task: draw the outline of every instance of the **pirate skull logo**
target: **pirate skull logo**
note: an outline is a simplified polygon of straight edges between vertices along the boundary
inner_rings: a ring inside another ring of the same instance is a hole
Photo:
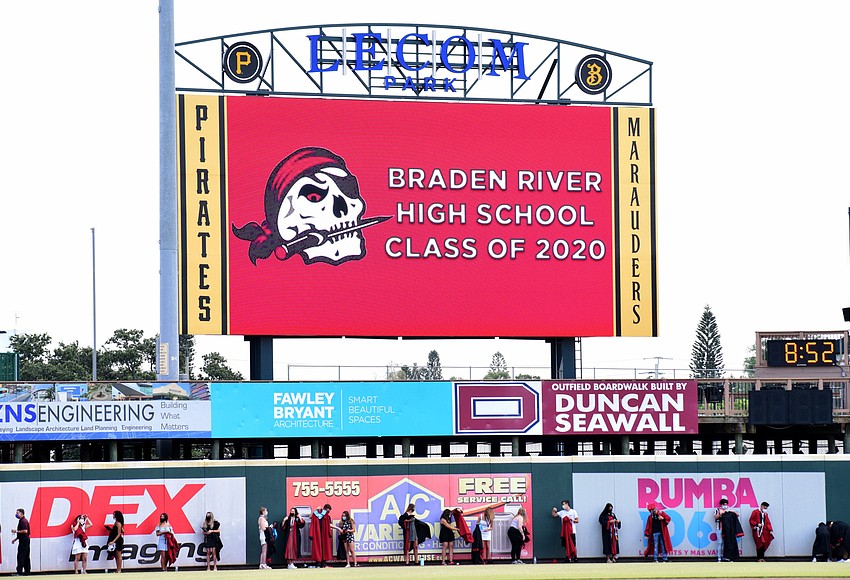
[[[361,232],[364,228],[388,219],[384,217],[362,218],[365,211],[365,201],[361,196],[357,179],[348,169],[343,159],[327,149],[311,147],[297,150],[282,160],[270,174],[265,191],[265,219],[260,225],[252,221],[241,228],[231,227],[236,237],[250,242],[248,256],[255,265],[258,258],[267,259],[273,252],[279,260],[285,260],[297,254],[302,256],[305,264],[320,262],[336,265],[365,257],[365,243]]]

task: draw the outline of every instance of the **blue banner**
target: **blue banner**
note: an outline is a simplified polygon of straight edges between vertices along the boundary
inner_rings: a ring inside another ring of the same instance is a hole
[[[277,383],[210,383],[212,407],[212,437],[216,438],[404,436],[445,436],[453,434],[452,383],[447,381],[433,382],[357,382]]]
[[[129,439],[176,438],[197,439],[210,437],[210,405],[209,401],[156,399],[125,401],[74,401],[70,402],[42,401],[35,399],[23,399],[15,402],[0,402],[0,441],[46,441],[100,439]]]

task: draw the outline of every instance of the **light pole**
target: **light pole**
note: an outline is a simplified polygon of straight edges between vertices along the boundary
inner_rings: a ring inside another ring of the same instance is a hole
[[[656,356],[657,357],[645,357],[644,360],[650,360],[654,359],[656,361],[655,363],[654,378],[658,379],[660,376],[659,368],[660,360],[673,360],[672,358]]]
[[[159,0],[159,92],[160,114],[160,306],[160,333],[157,354],[157,380],[177,381],[179,377],[178,294],[178,227],[177,222],[176,129],[176,110],[174,26],[174,0]]]
[[[92,367],[92,381],[97,381],[97,352],[96,329],[96,272],[95,249],[95,228],[91,227],[92,253],[92,281],[93,327]]]
[[[18,379],[18,356],[16,352],[9,350],[5,352],[0,352],[0,380],[10,380],[8,377],[11,376],[11,380],[16,382]],[[9,333],[5,330],[0,330],[0,336]]]

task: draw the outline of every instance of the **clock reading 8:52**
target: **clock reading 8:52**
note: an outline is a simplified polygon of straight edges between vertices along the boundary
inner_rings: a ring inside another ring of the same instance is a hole
[[[836,364],[836,356],[838,349],[838,340],[810,339],[788,339],[786,340],[768,340],[766,346],[766,361],[768,366],[827,366]]]

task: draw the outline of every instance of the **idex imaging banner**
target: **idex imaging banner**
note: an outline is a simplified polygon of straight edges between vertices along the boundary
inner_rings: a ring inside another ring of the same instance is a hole
[[[491,541],[493,559],[507,559],[511,555],[507,532],[510,522],[521,506],[527,511],[526,524],[532,538],[522,549],[523,558],[533,555],[532,502],[531,475],[527,473],[494,473],[490,474],[432,474],[349,477],[286,477],[286,500],[287,510],[295,506],[303,516],[329,503],[333,508],[330,516],[337,525],[342,511],[349,511],[355,522],[355,554],[372,562],[403,562],[403,532],[397,521],[411,503],[415,506],[415,517],[430,527],[432,537],[419,546],[419,554],[430,560],[439,559],[441,551],[439,539],[440,518],[444,509],[461,508],[471,533],[479,516],[488,508],[494,508],[494,518]],[[455,560],[469,560],[471,546],[461,538],[455,541]],[[309,560],[309,522],[302,533],[302,554]]]
[[[161,513],[167,513],[175,536],[181,545],[176,565],[202,566],[207,561],[201,546],[203,539],[201,528],[206,512],[211,510],[221,525],[222,550],[220,563],[226,565],[245,565],[245,477],[224,478],[157,479],[106,479],[95,481],[78,480],[4,483],[0,489],[0,512],[3,516],[3,531],[15,529],[17,522],[13,517],[18,508],[24,509],[31,526],[31,558],[33,571],[72,571],[74,566],[70,554],[73,541],[71,524],[81,514],[86,514],[93,524],[88,530],[88,570],[92,571],[115,567],[114,561],[107,561],[107,525],[112,525],[114,510],[122,511],[125,520],[123,560],[125,569],[158,567],[159,557],[155,532]],[[3,559],[0,571],[14,573],[16,562],[14,554],[17,547],[6,543],[12,556]],[[116,470],[116,475],[121,475],[124,470]],[[10,542],[11,534],[4,541]]]
[[[333,100],[236,96],[178,95],[178,137],[181,333],[282,336],[469,337],[650,336],[657,335],[654,109],[501,104]]]

